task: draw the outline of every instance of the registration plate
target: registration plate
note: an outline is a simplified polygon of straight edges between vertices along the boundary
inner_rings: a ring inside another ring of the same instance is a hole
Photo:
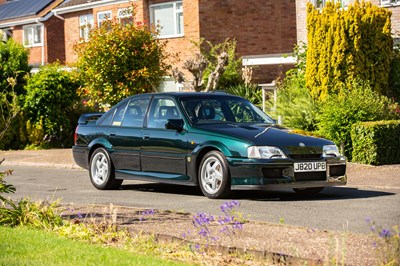
[[[326,162],[297,162],[299,163],[294,163],[294,172],[315,172],[326,171]]]

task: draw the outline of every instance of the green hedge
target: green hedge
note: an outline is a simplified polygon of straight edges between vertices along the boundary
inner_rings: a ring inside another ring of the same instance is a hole
[[[361,122],[360,122],[353,125],[351,131],[351,136],[353,145],[352,160],[356,162],[375,165],[392,164],[396,164],[400,163],[400,120],[389,120],[391,121]]]

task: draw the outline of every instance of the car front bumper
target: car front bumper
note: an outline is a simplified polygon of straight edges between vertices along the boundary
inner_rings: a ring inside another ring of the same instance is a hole
[[[346,161],[345,157],[331,157],[318,160],[316,162],[326,162],[326,171],[304,172],[298,173],[294,171],[294,163],[299,162],[291,159],[274,159],[270,160],[260,159],[249,159],[227,158],[231,175],[231,189],[268,189],[291,188],[307,188],[316,187],[339,186],[346,185],[347,181],[346,172]],[[308,162],[306,159],[301,162]],[[315,162],[316,160],[311,161]]]

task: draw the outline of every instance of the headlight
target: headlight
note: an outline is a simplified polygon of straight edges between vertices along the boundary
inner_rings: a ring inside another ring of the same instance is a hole
[[[323,147],[323,157],[339,157],[340,155],[340,154],[336,145],[326,145],[324,146]]]
[[[286,156],[281,149],[271,146],[250,146],[252,147],[248,147],[247,151],[248,155],[248,158],[268,159],[277,158],[287,158]]]

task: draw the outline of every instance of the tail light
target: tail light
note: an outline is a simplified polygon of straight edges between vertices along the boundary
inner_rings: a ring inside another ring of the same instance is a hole
[[[77,133],[78,129],[78,125],[75,130],[74,137],[74,144],[77,145],[78,134]]]

